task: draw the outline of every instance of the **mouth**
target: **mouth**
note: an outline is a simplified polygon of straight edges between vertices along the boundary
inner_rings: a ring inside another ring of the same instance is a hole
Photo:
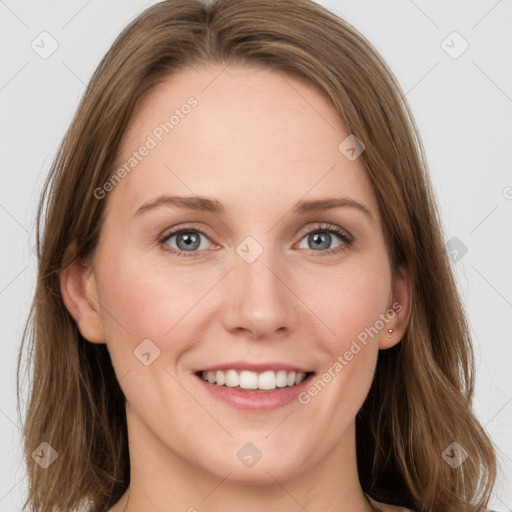
[[[234,360],[205,367],[196,367],[190,371],[206,395],[235,409],[257,413],[274,410],[284,407],[293,405],[301,394],[311,385],[316,372],[305,367],[281,361],[270,361],[262,362],[242,360]]]
[[[300,385],[311,378],[315,373],[314,371],[304,372],[289,371],[284,369],[278,370],[267,370],[262,372],[258,372],[247,370],[242,370],[234,369],[213,370],[209,371],[205,370],[200,370],[194,373],[196,376],[208,383],[218,387],[230,388],[235,391],[258,393],[276,392],[284,388],[293,388]]]

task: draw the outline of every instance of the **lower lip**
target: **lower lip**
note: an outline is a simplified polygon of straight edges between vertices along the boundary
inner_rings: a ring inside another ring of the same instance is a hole
[[[297,399],[299,394],[304,391],[309,385],[314,374],[310,374],[304,381],[297,385],[290,387],[277,388],[269,391],[253,390],[243,391],[228,387],[209,383],[198,376],[194,375],[206,389],[215,397],[233,407],[240,409],[261,411],[274,410],[284,406]]]

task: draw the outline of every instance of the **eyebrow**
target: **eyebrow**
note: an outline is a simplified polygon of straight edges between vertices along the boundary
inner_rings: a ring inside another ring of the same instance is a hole
[[[226,213],[224,205],[219,200],[196,196],[176,196],[162,195],[145,203],[135,212],[133,216],[137,217],[146,212],[162,206],[172,206],[185,209],[208,212],[221,215]],[[292,214],[297,215],[301,215],[315,211],[323,211],[336,208],[347,207],[353,208],[358,210],[365,214],[372,223],[374,222],[373,216],[368,207],[353,199],[347,198],[333,197],[335,198],[321,198],[313,200],[302,200],[297,202],[291,209]]]

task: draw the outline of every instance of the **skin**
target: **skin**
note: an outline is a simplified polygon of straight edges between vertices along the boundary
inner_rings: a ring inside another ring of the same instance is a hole
[[[209,65],[196,70],[184,69],[151,91],[138,107],[123,138],[119,165],[141,146],[156,127],[193,95],[199,103],[104,199],[107,208],[97,249],[89,262],[75,261],[60,274],[62,295],[83,336],[92,343],[106,343],[126,401],[131,463],[131,487],[110,512],[211,511],[331,511],[370,512],[357,476],[354,419],[370,388],[379,352],[399,343],[409,320],[411,284],[404,268],[393,279],[376,198],[360,157],[350,162],[337,147],[350,133],[321,93],[289,76],[255,67]],[[307,405],[294,402],[272,411],[242,411],[221,402],[206,392],[191,370],[232,360],[288,362],[322,373],[347,351],[359,333],[376,322],[396,301],[402,309]],[[225,204],[225,215],[164,205],[133,216],[140,206],[163,194],[212,197]],[[358,201],[370,210],[373,221],[356,208],[346,207],[297,215],[290,213],[295,201],[342,196]],[[159,236],[182,224],[202,231],[201,244],[192,257],[176,255],[178,236],[159,242]],[[349,246],[334,233],[327,248],[343,248],[335,254],[325,254],[325,246],[317,248],[305,232],[321,223],[342,228],[355,239]],[[134,356],[135,348],[148,338],[161,350],[159,356],[147,367]],[[235,248],[250,235],[264,250],[251,264],[239,256]],[[263,457],[249,469],[235,455],[249,441],[261,451]],[[382,510],[399,510],[383,504]]]

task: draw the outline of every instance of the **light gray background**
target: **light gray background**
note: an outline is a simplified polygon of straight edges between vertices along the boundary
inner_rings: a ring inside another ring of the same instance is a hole
[[[475,413],[498,447],[501,473],[489,508],[499,511],[512,511],[512,346],[511,341],[512,313],[512,0],[451,1],[403,0],[377,1],[325,0],[321,3],[349,21],[376,46],[397,76],[415,115],[426,149],[430,170],[443,218],[446,243],[455,236],[468,251],[453,265],[474,335],[477,370]],[[25,472],[20,455],[21,428],[16,414],[15,369],[21,334],[34,288],[36,272],[34,214],[43,181],[90,76],[120,30],[150,3],[134,0],[55,0],[44,2],[21,0],[0,0],[0,144],[2,184],[0,188],[0,236],[2,241],[0,285],[0,314],[2,330],[0,368],[0,432],[2,441],[0,471],[0,511],[19,511],[26,488]],[[54,54],[43,60],[30,46],[44,30],[50,33],[59,45]],[[444,49],[457,53],[463,41],[446,37],[455,30],[470,44],[466,52],[454,59]]]

